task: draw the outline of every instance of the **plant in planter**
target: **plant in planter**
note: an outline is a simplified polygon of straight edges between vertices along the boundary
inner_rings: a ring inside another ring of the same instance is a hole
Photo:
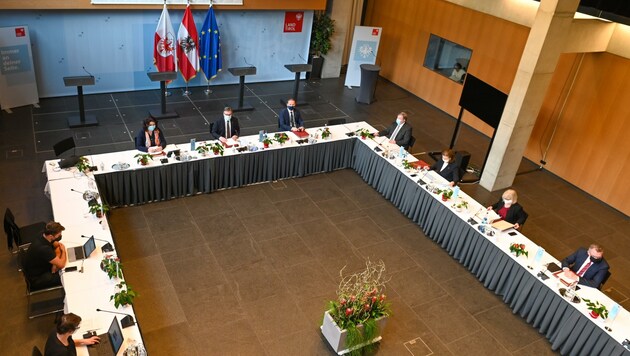
[[[404,159],[403,161],[402,159],[402,165],[404,169],[409,170],[414,168],[414,167],[408,160]]]
[[[92,214],[96,215],[97,219],[102,217],[108,213],[110,209],[109,209],[108,205],[96,203],[89,206],[89,212]]]
[[[326,139],[330,137],[332,135],[329,128],[327,127],[326,127],[322,130],[321,137],[321,138],[325,140]]]
[[[452,189],[448,189],[442,190],[443,189],[438,189],[437,192],[438,195],[441,194],[442,200],[443,201],[447,201],[451,198],[453,194],[453,190]]]
[[[287,134],[285,133],[276,133],[274,136],[274,140],[282,145],[285,142],[289,140],[289,138]]]
[[[91,168],[89,161],[86,157],[82,156],[80,157],[79,157],[78,161],[75,166],[78,170],[79,172],[86,173],[90,172]]]
[[[586,303],[587,308],[591,311],[590,316],[595,319],[601,315],[602,318],[605,319],[608,317],[608,311],[605,305],[601,304],[597,301],[594,302],[588,299],[584,298],[582,298]]]
[[[200,145],[196,147],[196,151],[202,156],[206,156],[210,150],[209,145],[205,144],[204,145]]]
[[[321,74],[324,58],[321,56],[328,53],[332,46],[331,38],[335,31],[334,26],[335,21],[331,19],[329,15],[324,12],[316,13],[313,19],[310,48],[310,62],[314,65],[309,75],[309,79],[317,78],[317,79],[321,78]]]
[[[467,209],[469,205],[467,201],[463,200],[461,200],[458,202],[453,204],[452,207],[453,208],[458,212],[464,210],[462,209]]]
[[[148,164],[150,159],[152,162],[153,158],[152,155],[147,153],[138,153],[133,157],[137,159],[137,163],[138,163],[144,166]]]
[[[208,145],[209,149],[213,152],[214,155],[219,155],[223,156],[224,152],[224,148],[222,144],[220,142],[216,142]]]
[[[374,138],[374,134],[370,133],[368,130],[364,129],[360,129],[355,132],[361,137],[361,139],[365,140],[366,138],[370,138],[370,139]]]
[[[269,148],[269,147],[273,142],[273,140],[271,138],[265,137],[262,142],[263,143],[263,147],[265,148]]]
[[[524,244],[512,243],[509,248],[510,252],[516,255],[516,257],[519,257],[520,255],[524,255],[528,257],[528,252],[525,248],[527,247]]]
[[[100,264],[101,269],[108,274],[109,279],[116,278],[122,278],[122,264],[119,258],[111,255],[105,255]]]
[[[113,300],[114,302],[115,308],[118,308],[120,306],[132,305],[133,301],[137,294],[125,281],[121,281],[115,286],[119,291],[114,294],[115,295],[110,296],[110,301]]]
[[[367,260],[365,270],[345,276],[343,274],[344,268],[340,272],[341,280],[337,292],[337,299],[329,302],[321,328],[323,334],[336,352],[358,352],[358,350],[381,340],[380,333],[382,333],[387,317],[391,315],[390,306],[384,293],[385,283],[389,281],[385,277],[385,266],[383,260],[376,263]]]

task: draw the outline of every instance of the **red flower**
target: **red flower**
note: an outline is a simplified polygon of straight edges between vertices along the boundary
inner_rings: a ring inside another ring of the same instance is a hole
[[[525,249],[525,245],[523,244],[521,244],[520,247],[521,249]]]
[[[365,311],[371,310],[370,309],[370,304],[365,304],[364,307]]]
[[[352,295],[350,297],[350,301],[353,302],[356,300],[356,296]]]
[[[343,297],[340,301],[341,306],[342,305],[345,305],[346,301],[345,297],[344,299]]]
[[[353,308],[347,308],[345,312],[346,317],[350,316],[353,312]]]
[[[375,296],[373,296],[372,299],[372,303],[375,303],[377,301],[377,297]]]
[[[383,301],[386,297],[386,295],[385,294],[381,294],[380,299],[380,301]]]

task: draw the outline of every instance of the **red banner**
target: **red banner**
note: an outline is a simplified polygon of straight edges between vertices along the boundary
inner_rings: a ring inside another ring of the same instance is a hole
[[[302,28],[304,16],[304,12],[285,12],[284,32],[302,32]]]

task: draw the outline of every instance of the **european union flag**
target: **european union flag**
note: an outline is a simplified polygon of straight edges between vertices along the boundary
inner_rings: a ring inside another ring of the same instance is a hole
[[[200,65],[207,79],[209,80],[215,77],[222,68],[222,60],[219,30],[213,8],[211,4],[201,29],[199,42],[200,54]]]

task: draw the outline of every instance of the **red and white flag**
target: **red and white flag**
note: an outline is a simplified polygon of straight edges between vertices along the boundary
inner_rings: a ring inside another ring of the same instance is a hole
[[[154,52],[153,56],[154,64],[159,72],[176,71],[177,58],[175,56],[175,41],[174,32],[166,6],[165,4],[154,36]]]
[[[195,77],[199,69],[198,35],[193,16],[189,5],[187,5],[182,22],[179,28],[177,38],[177,53],[179,69],[183,77],[186,82]]]

